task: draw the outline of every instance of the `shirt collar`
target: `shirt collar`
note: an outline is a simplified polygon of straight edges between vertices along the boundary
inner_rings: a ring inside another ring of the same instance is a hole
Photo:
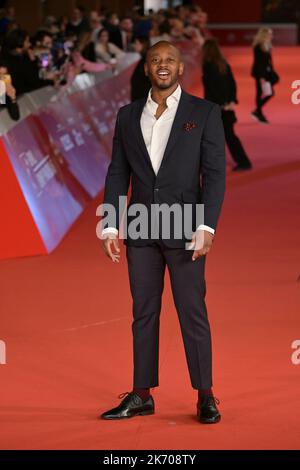
[[[169,96],[168,97],[166,101],[167,107],[169,108],[173,106],[177,103],[179,102],[181,96],[182,90],[180,85],[178,83],[178,85],[174,92]],[[156,112],[158,105],[152,98],[151,93],[152,93],[152,89],[150,89],[147,99],[147,105],[153,114]]]

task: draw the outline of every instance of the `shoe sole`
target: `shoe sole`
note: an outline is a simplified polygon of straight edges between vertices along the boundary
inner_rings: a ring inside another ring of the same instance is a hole
[[[199,417],[199,422],[203,424],[215,424],[219,422],[220,422],[221,418],[221,416],[218,416],[218,417],[212,420],[203,420],[200,418]]]
[[[248,171],[252,169],[254,167],[250,166],[252,167],[241,167],[238,169],[233,169],[232,172],[235,173],[246,171]]]
[[[252,119],[258,122],[261,122],[258,117],[257,117],[251,113],[251,115]]]
[[[143,416],[156,414],[155,413],[154,409],[149,411],[145,411],[131,415],[132,416],[111,417],[104,417],[100,416],[99,419],[106,420],[117,420],[128,419],[132,418],[136,416]]]
[[[251,116],[253,119],[254,120],[257,122],[261,124],[265,124],[266,125],[270,123],[268,122],[262,121],[257,117],[255,115],[251,114]]]

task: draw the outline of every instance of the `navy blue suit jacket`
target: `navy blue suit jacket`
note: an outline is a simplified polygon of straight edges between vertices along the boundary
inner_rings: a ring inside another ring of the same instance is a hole
[[[225,141],[220,106],[211,102],[191,95],[182,90],[181,96],[162,161],[157,176],[155,173],[144,141],[140,124],[141,115],[147,98],[140,99],[119,109],[117,117],[113,142],[112,160],[108,169],[105,186],[104,202],[111,204],[116,208],[118,215],[118,196],[126,196],[131,182],[131,196],[128,207],[135,203],[143,203],[149,210],[152,203],[169,205],[188,203],[194,206],[197,202],[204,204],[204,219],[202,223],[216,229],[224,196],[225,186]],[[174,238],[174,234],[171,229],[170,238],[165,241],[166,245],[175,248],[184,247],[185,243],[190,237],[183,236],[179,239]],[[124,244],[139,246],[144,246],[152,242],[149,228],[149,240],[127,238]],[[193,214],[193,230],[195,230],[195,219]],[[127,224],[132,221],[133,217],[128,217]],[[117,221],[113,226],[119,228]],[[110,222],[103,227],[112,226]]]

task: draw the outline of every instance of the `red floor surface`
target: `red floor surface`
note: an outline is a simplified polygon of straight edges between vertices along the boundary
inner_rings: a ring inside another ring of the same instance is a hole
[[[81,217],[56,251],[49,256],[7,260],[0,262],[1,316],[0,339],[5,340],[7,347],[7,364],[0,366],[1,385],[0,404],[1,423],[0,432],[0,449],[255,449],[300,449],[300,367],[291,363],[291,342],[300,338],[300,303],[298,278],[300,271],[299,239],[300,107],[291,104],[291,81],[300,78],[300,48],[274,48],[274,60],[281,77],[276,96],[265,110],[272,124],[264,126],[252,121],[249,113],[253,106],[253,83],[249,75],[251,55],[247,48],[225,50],[237,78],[240,104],[237,111],[239,119],[238,131],[254,163],[254,171],[243,174],[231,174],[229,160],[227,196],[216,240],[207,264],[208,308],[213,334],[214,356],[214,391],[221,402],[222,422],[213,426],[200,425],[195,418],[196,393],[190,385],[176,313],[167,281],[161,318],[160,363],[160,387],[154,391],[157,411],[156,415],[117,422],[104,422],[96,419],[100,412],[118,403],[117,394],[131,389],[132,367],[131,342],[131,306],[124,253],[121,265],[112,264],[103,254],[95,234],[97,200]]]

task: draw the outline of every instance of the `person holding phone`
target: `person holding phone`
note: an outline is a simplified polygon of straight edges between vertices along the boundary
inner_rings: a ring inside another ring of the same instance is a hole
[[[17,30],[10,33],[6,38],[3,48],[3,57],[5,60],[8,71],[11,76],[12,84],[16,91],[17,96],[50,85],[56,85],[56,77],[44,79],[40,77],[40,72],[39,63],[31,47],[30,39],[28,33],[22,30]]]
[[[5,89],[4,101],[0,96],[0,110],[6,107],[7,110],[11,118],[12,119],[17,121],[20,117],[20,113],[18,104],[16,100],[16,91],[12,84],[11,77],[8,72],[6,65],[3,61],[0,61],[0,81]],[[2,86],[1,89],[2,91]]]

